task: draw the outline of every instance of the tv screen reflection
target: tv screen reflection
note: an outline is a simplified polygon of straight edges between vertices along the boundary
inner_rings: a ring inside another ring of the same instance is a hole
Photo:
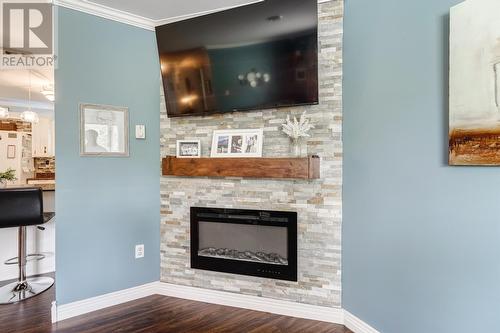
[[[262,2],[166,25],[156,28],[157,40],[168,115],[174,117],[282,107],[318,103],[318,93],[317,0],[268,0]]]

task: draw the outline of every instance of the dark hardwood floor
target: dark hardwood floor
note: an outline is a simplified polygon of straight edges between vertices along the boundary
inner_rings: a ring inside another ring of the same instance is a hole
[[[342,326],[328,323],[302,319],[198,302],[156,295],[126,303],[77,317],[52,325],[50,321],[50,306],[54,296],[54,287],[43,294],[19,304],[0,306],[0,333],[44,333],[48,332],[91,333],[123,332],[166,333],[237,333],[241,332],[250,333],[310,333],[353,333]]]
[[[4,305],[0,305],[0,333],[14,333],[21,332],[26,333],[51,332],[51,304],[55,299],[55,288],[53,285],[49,290],[37,296],[20,303]],[[2,286],[16,280],[0,281],[0,286]],[[46,276],[54,277],[54,274],[47,274]]]

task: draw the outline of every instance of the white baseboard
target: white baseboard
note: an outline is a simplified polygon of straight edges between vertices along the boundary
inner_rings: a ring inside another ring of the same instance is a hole
[[[340,324],[343,324],[343,312],[341,308],[334,308],[324,307],[260,297],[213,290],[163,283],[159,283],[159,294],[167,296],[180,298],[209,303],[235,307],[295,317],[322,321]]]
[[[208,303],[241,308],[300,318],[327,322],[344,325],[355,333],[381,333],[350,313],[340,308],[332,308],[267,298],[199,288],[171,284],[160,282],[154,282],[148,284],[111,293],[63,305],[56,306],[55,311],[52,312],[52,321],[56,322],[115,305],[156,294]]]
[[[344,310],[344,325],[348,328],[355,333],[381,333],[363,321],[346,310]]]
[[[62,305],[56,305],[56,311],[52,311],[52,316],[56,315],[56,318],[52,318],[53,323],[77,316],[91,312],[137,299],[157,294],[158,282],[155,282],[143,285],[98,296]]]

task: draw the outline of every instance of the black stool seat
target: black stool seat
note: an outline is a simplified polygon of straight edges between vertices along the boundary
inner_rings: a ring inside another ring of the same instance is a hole
[[[43,191],[39,188],[12,188],[10,189],[0,189],[0,228],[6,228],[39,225],[44,223],[43,214]]]
[[[18,302],[37,295],[51,287],[55,281],[51,278],[46,277],[36,278],[26,278],[26,236],[27,226],[42,225],[54,215],[47,215],[47,219],[44,218],[43,207],[43,191],[39,188],[13,188],[11,189],[0,189],[0,228],[7,228],[18,227],[18,264],[19,272],[18,281],[4,286],[0,288],[0,304],[6,304]]]

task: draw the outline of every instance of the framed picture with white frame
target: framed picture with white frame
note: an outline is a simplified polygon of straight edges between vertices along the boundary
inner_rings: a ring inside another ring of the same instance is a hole
[[[128,108],[124,107],[104,105],[88,104],[82,103],[80,106],[80,156],[96,156],[125,157],[129,157],[129,131]]]
[[[247,157],[262,157],[263,139],[263,129],[239,129],[235,130],[215,130],[213,134],[211,157],[226,157],[230,158]]]
[[[201,145],[200,140],[177,140],[176,151],[176,157],[179,158],[200,158],[201,156]]]

